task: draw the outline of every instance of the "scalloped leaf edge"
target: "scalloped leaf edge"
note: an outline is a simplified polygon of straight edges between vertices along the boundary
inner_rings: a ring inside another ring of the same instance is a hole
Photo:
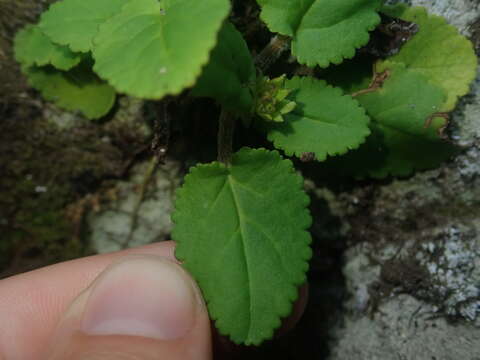
[[[281,319],[287,316],[293,311],[293,306],[299,295],[299,288],[307,279],[307,272],[310,266],[309,262],[313,255],[311,247],[312,238],[308,230],[311,226],[313,221],[308,207],[311,201],[307,194],[304,191],[304,183],[303,179],[296,171],[291,161],[282,157],[278,151],[274,150],[268,150],[264,148],[256,148],[242,147],[235,155],[240,155],[245,152],[271,154],[281,159],[281,164],[286,166],[286,170],[295,176],[298,188],[303,194],[303,202],[306,214],[305,223],[300,225],[301,230],[304,235],[304,239],[300,239],[296,241],[303,241],[308,250],[301,259],[303,266],[298,272],[296,281],[289,285],[292,296],[285,301],[283,305],[286,310],[284,314],[279,314],[272,324],[271,329],[263,338],[253,342],[245,342],[244,345],[253,345],[257,346],[264,341],[273,338],[274,333],[281,325]],[[215,303],[215,299],[210,298],[204,294],[210,317],[215,323],[216,327],[221,335],[229,337],[235,344],[243,344],[242,340],[233,338],[229,333],[225,331],[222,325],[222,319],[217,310]],[[195,176],[196,173],[205,169],[221,169],[228,170],[228,166],[216,161],[208,164],[201,164],[191,168],[184,179],[184,183]],[[180,246],[180,251],[178,245],[175,251],[175,258],[185,264],[188,260],[181,253],[181,240],[175,240]],[[181,203],[187,191],[183,186],[177,190],[175,204]],[[178,221],[177,214],[177,205],[171,216],[172,222],[176,225]],[[175,239],[175,226],[172,232],[172,239]],[[203,282],[198,279],[200,288],[203,288]]]
[[[228,12],[223,21],[218,24],[215,35],[206,47],[206,51],[199,61],[199,65],[196,73],[192,73],[190,77],[183,85],[169,91],[160,93],[152,96],[146,95],[141,92],[138,92],[129,87],[120,86],[117,81],[103,77],[96,71],[96,63],[94,66],[94,71],[99,77],[107,82],[119,92],[141,98],[153,100],[159,100],[167,96],[176,96],[186,89],[193,87],[201,75],[204,68],[210,60],[210,56],[217,43],[219,33],[223,25],[223,22],[228,18]],[[129,2],[123,6],[121,11],[107,20],[110,20],[122,14],[125,7],[129,6]],[[95,37],[93,40],[94,46],[92,52],[95,60]],[[97,38],[100,31],[103,24],[99,26],[99,30],[97,33]],[[159,14],[160,12],[160,4],[159,6]]]
[[[41,67],[50,65],[58,69],[63,71],[67,71],[78,65],[82,60],[82,56],[78,53],[73,52],[68,46],[58,44],[54,42],[42,31],[38,25],[28,24],[23,28],[16,33],[14,43],[14,54],[15,60],[23,66],[31,66],[33,65]],[[36,59],[30,61],[25,58],[20,54],[18,46],[20,46],[18,42],[21,36],[25,34],[28,30],[36,30],[42,34],[45,38],[47,40],[51,43],[52,47],[57,47],[59,51],[64,50],[75,56],[71,61],[71,65],[63,66],[59,65],[51,56],[43,61]]]
[[[318,82],[325,85],[328,88],[334,89],[336,93],[342,97],[347,97],[354,101],[354,102],[361,111],[363,116],[364,117],[369,119],[368,124],[369,124],[371,120],[367,113],[365,108],[359,103],[359,101],[350,95],[345,93],[341,88],[332,86],[328,84],[325,80],[312,78],[307,76],[296,76],[289,80],[299,78],[301,82]],[[343,155],[350,151],[358,149],[362,145],[366,142],[372,131],[368,128],[367,132],[361,141],[355,146],[346,146],[344,150],[340,150],[335,152],[327,151],[325,155],[320,158],[316,157],[316,161],[322,162],[331,157],[331,158]],[[276,140],[272,138],[270,131],[267,135],[267,139],[273,144],[275,148],[282,150],[287,156],[291,157],[295,156],[300,159],[304,153],[304,152],[285,149],[285,147]]]

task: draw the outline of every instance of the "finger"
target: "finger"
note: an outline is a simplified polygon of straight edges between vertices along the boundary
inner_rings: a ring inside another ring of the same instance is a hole
[[[51,343],[48,360],[89,360],[111,360],[115,359],[134,360],[153,360],[158,358],[173,360],[211,360],[210,320],[199,290],[192,278],[177,264],[159,256],[143,255],[136,255],[126,257],[110,266],[76,299],[63,315]]]
[[[147,254],[163,256],[174,260],[174,242],[163,242],[134,249],[103,255],[94,256],[58,264],[27,273],[11,277],[0,281],[0,336],[0,359],[17,360],[37,360],[40,353],[45,350],[45,346],[52,335],[61,316],[73,300],[81,292],[111,263],[129,254]]]

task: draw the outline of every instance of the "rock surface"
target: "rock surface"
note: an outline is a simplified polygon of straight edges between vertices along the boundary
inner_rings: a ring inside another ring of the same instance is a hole
[[[480,360],[480,72],[470,94],[463,99],[452,119],[451,138],[465,150],[455,160],[439,169],[420,173],[408,179],[394,180],[389,183],[371,184],[340,195],[330,202],[330,207],[348,218],[350,246],[345,255],[344,272],[348,294],[340,321],[331,332],[332,338],[329,360],[423,360]],[[469,36],[474,23],[480,18],[480,2],[466,0],[416,0],[404,2],[427,7],[432,12],[445,17],[463,33]]]
[[[109,202],[101,207],[100,211],[91,213],[89,217],[89,223],[91,230],[91,244],[97,253],[103,253],[116,251],[121,249],[143,245],[157,241],[167,240],[172,228],[170,214],[173,209],[173,203],[175,190],[180,185],[183,174],[179,162],[170,160],[166,164],[160,165],[146,186],[144,186],[146,177],[148,178],[150,163],[140,163],[132,169],[129,181],[121,181],[116,183],[113,190],[115,194]],[[142,200],[142,190],[144,195]]]
[[[372,318],[363,316],[356,318],[352,316],[346,318],[345,331],[340,331],[337,335],[339,339],[331,358],[344,360],[355,359],[383,360],[390,359],[406,360],[413,359],[427,359],[431,360],[456,359],[480,360],[478,349],[480,338],[480,332],[465,326],[453,326],[444,318],[432,319],[435,309],[408,295],[400,295],[393,300],[386,302]]]

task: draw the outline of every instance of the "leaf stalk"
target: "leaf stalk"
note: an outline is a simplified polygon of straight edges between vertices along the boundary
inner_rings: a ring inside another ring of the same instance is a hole
[[[263,72],[264,72],[279,59],[282,54],[290,47],[291,38],[287,36],[281,35],[276,35],[264,49],[256,56],[255,61],[256,66]]]
[[[219,119],[218,136],[217,140],[218,144],[217,150],[218,154],[217,158],[219,162],[226,164],[230,164],[233,150],[233,137],[235,125],[235,118],[233,114],[229,112],[224,109],[222,109]]]

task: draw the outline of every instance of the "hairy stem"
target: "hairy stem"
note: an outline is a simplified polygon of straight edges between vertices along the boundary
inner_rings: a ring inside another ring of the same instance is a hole
[[[233,144],[233,138],[235,123],[235,118],[233,114],[229,112],[224,109],[223,108],[219,118],[218,137],[218,148],[217,146],[218,155],[217,160],[223,163],[229,164],[231,160]]]
[[[290,46],[291,38],[287,36],[279,35],[275,35],[270,42],[257,56],[255,60],[256,65],[263,73],[280,58],[284,51],[288,50]]]

